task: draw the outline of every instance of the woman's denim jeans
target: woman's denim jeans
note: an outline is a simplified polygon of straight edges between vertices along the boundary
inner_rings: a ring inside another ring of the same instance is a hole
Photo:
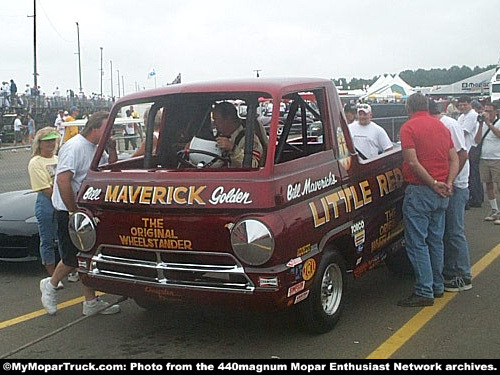
[[[42,264],[55,264],[55,253],[54,248],[57,232],[57,223],[55,219],[54,209],[50,198],[46,197],[43,193],[38,193],[38,194],[35,206],[35,215],[38,222],[39,235],[40,239],[40,253]]]
[[[445,226],[445,213],[449,199],[441,197],[430,188],[423,185],[407,185],[403,206],[403,212],[405,228],[406,251],[414,270],[415,276],[414,294],[432,299],[436,293],[444,293],[444,282],[442,274],[444,254],[443,237]]]

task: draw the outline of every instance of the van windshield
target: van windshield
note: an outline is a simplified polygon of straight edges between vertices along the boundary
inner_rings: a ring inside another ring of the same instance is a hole
[[[259,119],[261,112],[259,105],[263,98],[271,100],[271,95],[262,92],[246,93],[227,93],[179,94],[164,96],[148,102],[127,103],[115,111],[112,135],[117,141],[119,161],[112,165],[101,166],[100,169],[142,169],[155,170],[159,169],[190,170],[244,170],[253,171],[263,167],[266,161],[269,128],[265,129]]]

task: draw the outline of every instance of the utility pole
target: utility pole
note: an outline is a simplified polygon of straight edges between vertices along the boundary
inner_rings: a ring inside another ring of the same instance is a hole
[[[118,97],[120,97],[120,75],[119,70],[117,70],[117,74],[118,88]]]
[[[259,78],[260,76],[259,72],[263,71],[261,69],[257,69],[252,71],[256,72],[256,77]]]
[[[38,75],[37,70],[37,61],[36,40],[36,0],[34,0],[33,3],[34,10],[33,15],[27,17],[31,18],[32,17],[33,19],[34,31],[33,35],[34,57],[34,74],[33,72],[34,80],[34,85],[36,89],[38,86],[37,79]]]
[[[79,28],[79,24],[80,23],[76,22],[77,30],[78,49],[78,53],[79,67],[79,92],[82,93],[83,93],[82,85],[81,68],[81,63],[80,44],[80,39]]]
[[[100,96],[102,100],[103,94],[103,77],[104,73],[103,68],[103,47],[100,47],[100,58],[101,56],[100,65],[100,72],[101,70],[100,78]]]
[[[111,85],[111,98],[113,98],[113,72],[112,74],[113,70],[113,67],[112,60],[110,60],[110,69]]]

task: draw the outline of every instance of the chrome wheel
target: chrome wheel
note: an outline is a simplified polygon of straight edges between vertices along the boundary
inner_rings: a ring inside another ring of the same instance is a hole
[[[331,315],[335,314],[339,307],[342,299],[343,284],[342,271],[338,264],[329,264],[325,270],[322,280],[321,287],[321,303],[324,311],[327,315]]]

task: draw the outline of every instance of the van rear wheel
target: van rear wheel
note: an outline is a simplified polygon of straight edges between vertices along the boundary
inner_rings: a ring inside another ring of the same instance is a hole
[[[336,251],[324,254],[322,259],[309,296],[299,307],[304,324],[311,331],[317,333],[325,333],[331,330],[337,323],[340,317],[343,306],[345,286],[346,286],[346,272],[343,257]]]

